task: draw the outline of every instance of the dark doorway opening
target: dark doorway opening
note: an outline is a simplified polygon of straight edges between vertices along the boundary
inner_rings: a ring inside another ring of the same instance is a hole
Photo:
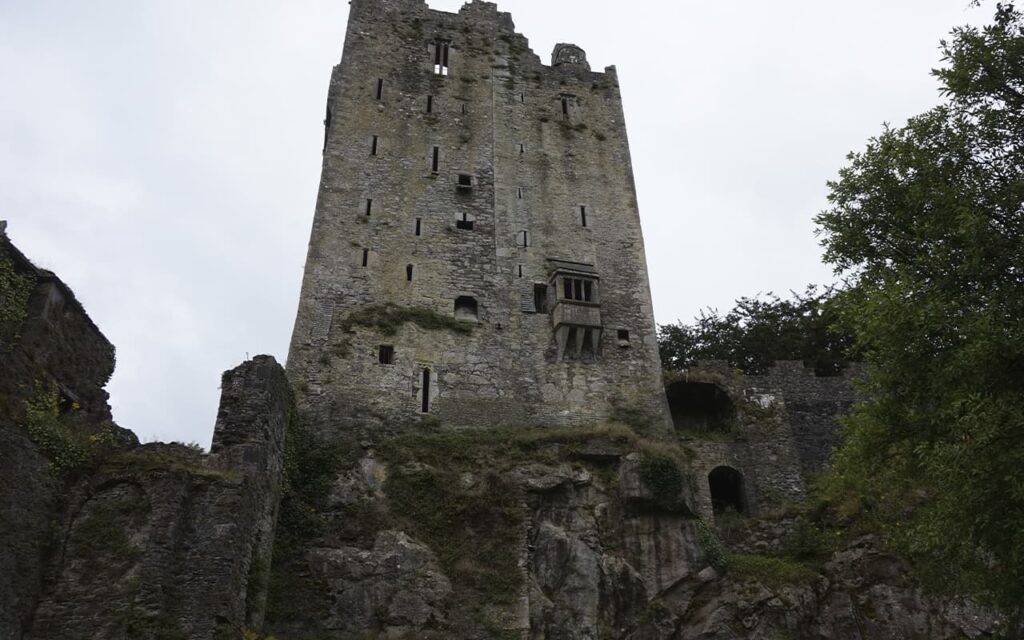
[[[677,430],[720,431],[727,431],[733,426],[736,414],[735,407],[728,394],[716,384],[704,382],[691,382],[681,381],[670,384],[665,390],[674,425]]]
[[[746,513],[746,506],[744,496],[742,474],[734,468],[726,466],[720,466],[711,471],[708,476],[708,481],[714,513],[718,514],[731,511],[742,513]]]

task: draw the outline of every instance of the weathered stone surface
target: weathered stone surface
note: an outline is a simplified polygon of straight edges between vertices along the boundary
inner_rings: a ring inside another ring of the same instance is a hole
[[[668,426],[639,215],[615,67],[591,72],[581,48],[560,43],[552,66],[543,63],[496,4],[474,0],[455,13],[431,10],[423,0],[354,0],[351,7],[342,61],[334,68],[329,89],[322,178],[288,364],[297,385],[300,410],[309,425],[325,436],[356,429],[369,440],[419,421],[424,409],[449,425],[472,427],[585,424],[607,419],[619,408],[647,418],[637,423],[654,432],[668,433]],[[404,322],[386,326],[351,322],[352,316],[386,302],[400,309],[420,307],[447,319],[470,318],[468,333]],[[574,279],[590,288],[576,300],[566,297],[564,283]],[[435,67],[437,46],[442,45],[448,72]],[[380,363],[381,345],[393,348],[393,359]],[[455,301],[472,298],[472,313]]]
[[[440,568],[432,551],[401,532],[382,531],[377,536],[372,548],[366,550],[352,547],[311,549],[307,555],[314,579],[320,581],[333,604],[327,617],[322,620],[322,629],[346,637],[363,637],[365,633],[380,631],[384,637],[393,637],[443,625],[445,618],[444,607],[452,589],[449,581]]]
[[[25,404],[43,390],[57,388],[63,411],[75,410],[75,420],[85,428],[111,420],[104,386],[114,368],[114,348],[92,322],[69,288],[55,274],[35,267],[7,238],[4,225],[0,232],[0,260],[11,265],[15,276],[27,282],[27,296],[23,310],[23,321],[8,334],[0,334],[0,638],[20,638],[26,630],[42,587],[45,556],[52,551],[56,536],[52,523],[58,519],[61,485],[51,472],[49,461],[31,440],[25,428]],[[12,283],[0,283],[0,306],[6,314],[14,314],[18,296],[7,288]],[[132,436],[122,438],[127,445],[137,442]],[[112,427],[119,436],[126,432]]]
[[[279,365],[269,356],[260,356],[225,374],[212,454],[207,455],[180,445],[149,444],[107,459],[98,472],[78,483],[67,498],[68,504],[59,536],[59,554],[52,559],[52,574],[27,638],[42,640],[60,638],[68,640],[129,637],[140,640],[178,638],[211,640],[219,627],[260,626],[280,488],[284,438],[291,410],[290,388]]]

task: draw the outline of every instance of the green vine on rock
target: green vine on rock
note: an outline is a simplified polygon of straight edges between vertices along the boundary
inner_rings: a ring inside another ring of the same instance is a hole
[[[5,252],[0,252],[0,343],[9,340],[13,342],[19,337],[19,333],[28,313],[28,302],[35,285],[35,277],[30,274],[24,274],[18,273],[10,256]]]

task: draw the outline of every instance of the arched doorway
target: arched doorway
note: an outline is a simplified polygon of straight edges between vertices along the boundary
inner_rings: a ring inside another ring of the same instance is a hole
[[[708,474],[708,481],[713,509],[716,514],[732,511],[739,513],[746,513],[746,503],[744,495],[742,474],[737,470],[728,466],[718,466]]]

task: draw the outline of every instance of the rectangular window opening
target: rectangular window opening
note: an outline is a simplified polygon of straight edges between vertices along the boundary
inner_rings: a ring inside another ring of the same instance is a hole
[[[440,149],[437,145],[432,148],[432,156],[431,169],[432,173],[438,173],[439,169],[439,153]]]
[[[432,113],[433,107],[433,98],[432,94],[427,96],[426,109],[426,113]]]
[[[463,213],[461,219],[456,221],[456,228],[463,230],[473,230],[474,226],[474,220],[469,218],[468,214]]]
[[[378,136],[374,135],[371,142],[371,155],[377,156],[378,151]]]
[[[592,300],[593,289],[591,281],[582,281],[583,287],[583,300],[587,302],[591,302]]]
[[[382,100],[383,95],[384,79],[378,79],[376,87],[376,100]]]
[[[445,41],[436,41],[434,47],[435,56],[434,57],[434,73],[437,75],[447,76],[449,73],[449,54],[450,44]]]
[[[469,174],[458,174],[457,184],[458,188],[463,189],[468,189],[472,188],[472,176]]]
[[[534,284],[534,307],[538,313],[548,313],[548,286],[545,284]]]
[[[411,282],[413,280],[413,276],[414,266],[410,264],[411,265],[407,265],[406,270],[406,275],[407,281]]]
[[[568,118],[569,114],[569,101],[567,97],[562,97],[561,100],[562,112],[563,118]]]
[[[394,364],[394,347],[391,345],[380,345],[379,350],[379,364],[389,365]]]
[[[619,346],[629,346],[630,336],[628,330],[624,329],[617,329],[617,339],[619,343]]]
[[[421,236],[421,230],[422,226],[421,221],[422,223],[421,218],[416,218],[415,223],[415,236]]]

